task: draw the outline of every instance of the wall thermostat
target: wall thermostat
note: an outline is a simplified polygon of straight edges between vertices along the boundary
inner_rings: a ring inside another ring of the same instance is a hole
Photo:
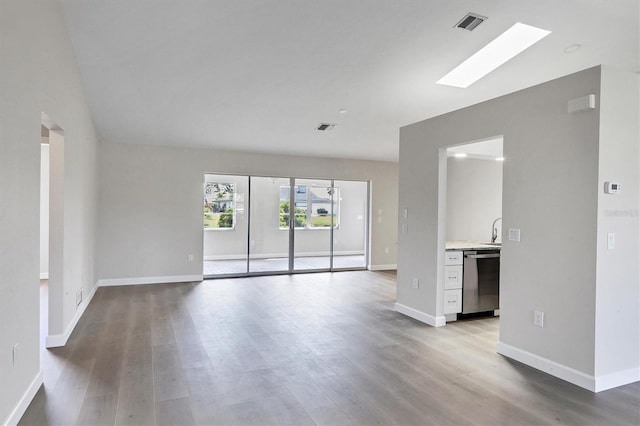
[[[620,192],[621,190],[621,186],[619,183],[615,182],[605,182],[604,191],[607,194],[616,194]]]

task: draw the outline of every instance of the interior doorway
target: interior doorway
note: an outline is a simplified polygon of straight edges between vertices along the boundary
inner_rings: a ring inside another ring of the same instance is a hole
[[[64,130],[43,113],[42,115],[40,149],[41,149],[40,184],[40,284],[41,341],[44,347],[54,347],[52,336],[63,334],[63,272],[64,246],[63,242],[64,234],[64,183],[65,151]]]
[[[503,166],[505,159],[503,155],[503,136],[499,136],[449,147],[446,151],[446,187],[439,188],[446,193],[445,235],[446,251],[444,269],[444,314],[447,322],[479,316],[499,315],[500,262],[502,238],[502,206]]]
[[[203,196],[204,227],[203,246],[203,271],[205,278],[296,273],[307,272],[364,269],[368,262],[368,222],[369,182],[326,179],[314,179],[287,177],[205,174]]]
[[[40,348],[46,348],[46,337],[48,334],[48,306],[49,302],[48,293],[49,263],[49,193],[50,171],[49,138],[49,129],[41,124],[40,165],[40,262],[39,266],[40,282]]]

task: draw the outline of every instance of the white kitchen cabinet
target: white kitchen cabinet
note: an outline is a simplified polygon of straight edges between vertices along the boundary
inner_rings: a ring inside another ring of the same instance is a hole
[[[463,266],[461,265],[446,265],[445,268],[445,287],[444,285],[445,290],[450,289],[455,289],[462,288],[462,284]]]
[[[462,293],[463,271],[463,251],[446,251],[445,256],[444,295],[444,315],[456,314],[462,312]]]
[[[456,314],[462,312],[462,288],[458,289],[450,290],[445,290],[444,313],[445,315],[450,314]]]
[[[445,254],[445,265],[449,266],[450,265],[462,265],[463,263],[463,251],[446,251]]]

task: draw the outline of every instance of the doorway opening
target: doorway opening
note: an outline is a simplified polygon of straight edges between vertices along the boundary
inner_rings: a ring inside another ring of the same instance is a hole
[[[205,174],[203,196],[203,273],[206,278],[365,269],[368,263],[368,225],[369,183],[364,181],[214,174]]]
[[[39,266],[40,284],[40,348],[45,348],[46,344],[45,340],[48,333],[48,306],[49,302],[48,291],[49,267],[49,193],[50,171],[49,134],[49,129],[41,124],[40,165],[40,262]]]
[[[502,239],[502,199],[503,177],[503,136],[498,136],[446,148],[446,187],[439,189],[446,192],[445,234],[446,250],[444,269],[444,314],[447,322],[479,316],[499,315],[500,258]]]
[[[41,129],[40,208],[40,306],[41,325],[40,323],[42,348],[54,346],[52,336],[63,334],[63,274],[64,184],[65,148],[63,129],[51,120],[46,114],[42,113]]]

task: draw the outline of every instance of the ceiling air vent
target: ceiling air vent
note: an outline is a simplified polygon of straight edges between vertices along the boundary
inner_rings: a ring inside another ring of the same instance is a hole
[[[474,30],[475,28],[487,19],[487,17],[483,16],[473,13],[469,13],[459,21],[455,26],[455,27],[464,29],[470,31]]]
[[[326,123],[320,123],[316,128],[316,130],[321,131],[330,131],[334,129],[337,125],[338,124]]]

